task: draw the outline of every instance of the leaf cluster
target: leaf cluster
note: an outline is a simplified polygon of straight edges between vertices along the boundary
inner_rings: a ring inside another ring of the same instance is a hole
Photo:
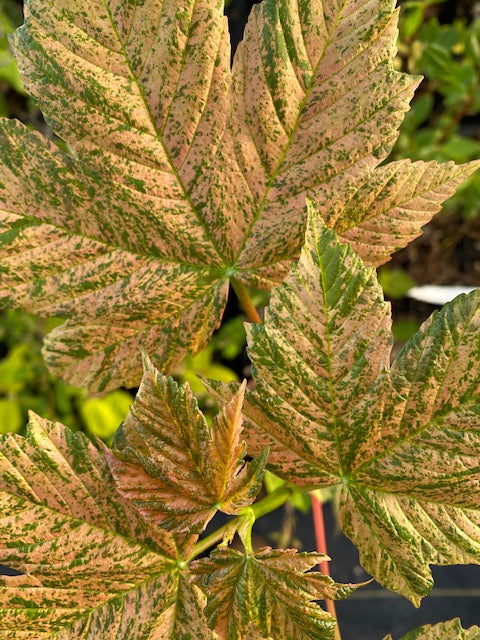
[[[33,414],[26,435],[6,434],[0,440],[0,560],[18,573],[2,577],[0,587],[0,638],[253,639],[334,639],[337,621],[317,603],[345,597],[361,585],[343,585],[313,569],[326,556],[289,549],[253,549],[251,530],[256,518],[284,502],[296,490],[336,489],[340,496],[340,525],[360,549],[363,565],[379,582],[418,603],[432,588],[430,564],[480,563],[479,443],[479,349],[480,297],[477,292],[459,298],[427,321],[391,363],[391,318],[374,269],[416,236],[460,183],[480,165],[399,160],[385,164],[418,80],[394,69],[398,14],[392,0],[267,0],[255,7],[232,67],[223,2],[159,0],[129,3],[118,0],[27,0],[24,23],[12,40],[24,82],[60,140],[53,142],[14,121],[0,121],[1,296],[13,306],[67,319],[47,336],[44,354],[51,371],[98,392],[141,381],[139,392],[110,448]],[[247,289],[273,290],[263,323],[248,325],[247,334],[255,386],[209,382],[221,408],[209,425],[188,384],[179,385],[167,375],[186,355],[204,348],[221,320],[230,285],[247,310],[253,311]],[[457,620],[415,631],[405,638],[473,638],[479,628],[464,631]],[[218,511],[232,518],[212,536],[219,546],[202,559],[213,538],[198,538]],[[266,466],[287,483],[257,501]],[[238,533],[241,551],[230,545]]]

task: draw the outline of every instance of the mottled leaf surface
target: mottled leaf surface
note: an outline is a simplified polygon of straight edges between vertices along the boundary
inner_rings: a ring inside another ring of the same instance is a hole
[[[396,71],[393,66],[398,16],[394,0],[348,0],[316,2],[309,0],[266,0],[253,10],[233,64],[233,107],[228,129],[234,141],[235,155],[247,185],[245,200],[251,207],[243,206],[246,216],[238,263],[244,267],[257,267],[258,273],[245,274],[246,281],[261,283],[261,277],[278,279],[289,265],[272,263],[296,256],[304,238],[305,196],[315,199],[330,213],[335,202],[334,215],[330,215],[332,226],[341,234],[358,235],[357,249],[362,257],[374,265],[387,260],[392,252],[420,233],[420,227],[428,221],[461,180],[454,166],[431,163],[426,173],[425,163],[394,163],[390,169],[376,169],[390,152],[418,79]],[[369,211],[352,209],[351,198],[360,187],[359,198]],[[370,238],[370,226],[385,237],[383,243],[376,237]],[[408,194],[402,193],[402,186],[409,179]],[[474,170],[463,168],[465,175]],[[377,206],[369,207],[377,199]]]
[[[27,639],[86,640],[134,638],[138,640],[177,639],[213,639],[202,614],[204,604],[202,595],[181,570],[178,560],[181,556],[172,536],[145,522],[130,505],[118,496],[102,454],[80,433],[73,434],[61,425],[51,423],[33,416],[26,438],[11,434],[1,437],[0,445],[0,562],[19,571],[21,576],[0,576],[0,638],[7,640],[21,638]]]
[[[107,452],[107,459],[119,491],[134,504],[144,516],[165,528],[178,531],[201,532],[217,510],[230,514],[237,514],[245,507],[252,503],[261,488],[266,452],[248,464],[244,460],[246,448],[242,438],[242,406],[245,388],[245,382],[238,392],[217,414],[209,427],[187,382],[180,387],[172,378],[163,376],[147,361],[142,383],[131,410],[115,438],[113,452]]]
[[[306,243],[299,263],[273,295],[263,324],[249,327],[249,352],[257,382],[256,392],[248,394],[244,410],[249,449],[253,454],[270,445],[270,470],[289,481],[308,488],[338,485],[341,489],[339,518],[343,529],[359,548],[363,566],[381,583],[411,599],[416,605],[431,589],[433,582],[429,565],[480,563],[480,502],[478,489],[480,478],[480,291],[459,297],[429,319],[389,366],[392,340],[389,304],[385,303],[373,269],[365,267],[350,247],[336,240],[334,233],[326,228],[312,209]]]
[[[402,637],[401,640],[477,640],[480,636],[480,628],[476,626],[464,630],[459,618],[450,621],[439,623],[435,625],[426,625],[411,631]],[[392,640],[392,636],[388,636],[383,640]]]
[[[0,121],[0,299],[43,316],[56,315],[68,320],[48,335],[43,352],[51,370],[76,385],[99,390],[139,384],[142,347],[164,373],[172,370],[186,353],[200,350],[221,321],[231,275],[248,285],[269,288],[283,278],[303,239],[306,194],[328,208],[324,215],[338,231],[350,239],[364,258],[377,265],[420,232],[420,228],[474,166],[398,163],[376,170],[391,148],[417,80],[393,70],[397,18],[393,0],[323,2],[319,0],[266,0],[254,9],[231,73],[228,33],[222,0],[146,0],[140,3],[121,0],[25,0],[25,23],[12,40],[24,83],[38,103],[54,132],[65,142],[62,148],[13,121]]]
[[[213,551],[210,558],[197,561],[192,564],[192,571],[207,595],[207,606],[205,610],[209,624],[225,640],[241,640],[245,638],[281,638],[285,640],[321,640],[334,638],[335,619],[323,610],[314,600],[344,598],[354,590],[354,586],[335,583],[332,579],[317,572],[308,572],[319,562],[326,559],[324,555],[316,553],[299,553],[294,549],[276,550],[266,547],[249,554],[244,554],[232,549],[218,548]]]

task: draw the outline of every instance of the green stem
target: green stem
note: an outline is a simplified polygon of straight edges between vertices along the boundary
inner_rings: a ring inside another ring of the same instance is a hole
[[[274,510],[282,505],[291,497],[293,493],[290,487],[283,485],[250,507],[256,519]],[[199,556],[215,545],[223,540],[226,531],[231,528],[236,521],[240,521],[241,516],[238,516],[235,520],[231,521],[209,535],[199,541],[194,547],[188,561],[190,561]]]
[[[249,320],[254,323],[262,323],[262,320],[255,307],[251,299],[247,289],[242,283],[234,278],[231,278],[230,282],[243,310],[244,310]]]

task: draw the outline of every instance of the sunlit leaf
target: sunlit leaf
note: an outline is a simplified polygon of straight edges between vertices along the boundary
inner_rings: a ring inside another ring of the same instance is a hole
[[[249,352],[257,382],[256,392],[248,395],[244,406],[245,428],[251,453],[270,445],[270,470],[288,481],[306,488],[333,486],[341,487],[339,515],[340,525],[360,550],[361,563],[380,583],[408,597],[415,605],[434,585],[429,565],[480,563],[480,503],[478,484],[480,477],[480,340],[480,290],[461,296],[430,318],[404,347],[390,368],[392,339],[390,313],[372,269],[365,267],[349,246],[338,242],[312,210],[305,247],[298,265],[279,288],[275,290],[263,324],[249,327]]]
[[[199,589],[192,584],[173,537],[144,521],[131,506],[118,496],[102,455],[81,433],[73,434],[61,425],[53,424],[33,416],[26,439],[10,434],[0,439],[0,562],[18,571],[21,575],[0,577],[0,636],[6,640],[20,638],[70,640],[90,640],[111,637],[150,640],[155,637],[173,640],[189,638],[214,640],[202,614],[204,603]],[[193,626],[196,635],[190,635]]]
[[[412,631],[401,637],[401,640],[476,640],[480,635],[480,628],[475,626],[465,630],[462,626],[461,622],[458,618],[447,622],[439,623],[435,625],[426,625]],[[387,636],[383,640],[392,640],[392,636]]]
[[[474,166],[397,163],[376,169],[389,153],[418,79],[393,70],[397,17],[394,0],[323,2],[319,0],[267,0],[255,6],[230,72],[230,49],[223,0],[146,0],[140,4],[118,0],[26,0],[24,23],[12,41],[25,85],[37,101],[53,131],[64,141],[60,147],[13,121],[0,122],[0,239],[1,299],[45,317],[53,315],[68,319],[46,337],[44,353],[51,370],[75,385],[101,391],[140,383],[142,347],[163,372],[172,371],[185,354],[201,351],[221,320],[231,277],[266,290],[283,279],[304,238],[306,194],[324,208],[326,221],[351,240],[367,261],[378,264],[413,237]]]

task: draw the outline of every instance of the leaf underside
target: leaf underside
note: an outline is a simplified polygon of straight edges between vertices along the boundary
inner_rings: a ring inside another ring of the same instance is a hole
[[[221,321],[231,274],[243,283],[267,289],[283,279],[303,240],[306,195],[315,199],[329,224],[354,243],[363,258],[375,265],[387,260],[392,251],[408,243],[475,166],[402,161],[376,169],[389,153],[418,79],[394,71],[397,14],[394,0],[323,2],[319,0],[266,0],[254,8],[231,72],[228,33],[221,0],[147,0],[140,5],[119,0],[26,0],[25,23],[12,40],[24,83],[37,101],[53,131],[66,143],[60,147],[13,121],[0,121],[0,297],[14,305],[45,316],[56,315],[68,320],[48,335],[43,352],[51,370],[74,384],[102,390],[138,384],[142,372],[141,347],[165,373],[172,369],[186,353],[200,350]]]
[[[97,640],[102,638],[148,640],[159,638],[214,640],[203,616],[203,596],[187,575],[177,568],[179,549],[174,537],[143,520],[130,505],[117,495],[104,458],[81,433],[72,434],[68,429],[33,416],[26,438],[9,434],[0,439],[0,562],[19,571],[21,575],[0,577],[0,638],[7,640],[15,638]],[[183,550],[188,553],[192,538],[183,540]],[[195,636],[190,635],[194,624]]]
[[[141,514],[164,528],[181,532],[200,533],[218,509],[228,514],[236,514],[253,502],[261,488],[266,452],[248,464],[244,460],[246,449],[242,439],[242,418],[241,411],[245,388],[245,383],[236,395],[215,417],[209,427],[187,383],[180,386],[171,378],[164,377],[147,361],[142,383],[130,412],[115,437],[113,452],[106,451],[108,463],[118,489],[123,496],[135,504]]]
[[[257,383],[256,392],[247,394],[244,409],[248,451],[254,454],[269,445],[269,469],[288,481],[309,488],[337,485],[341,488],[339,518],[343,530],[359,548],[362,564],[381,584],[408,597],[416,605],[433,585],[429,565],[480,563],[480,504],[478,488],[480,477],[480,347],[478,339],[480,324],[480,291],[461,296],[431,317],[405,346],[390,367],[392,339],[389,305],[385,303],[373,269],[365,266],[348,245],[340,243],[322,223],[312,207],[306,242],[298,265],[273,294],[263,325],[251,325],[248,330],[249,351]],[[227,398],[232,391],[217,387],[217,393]]]
[[[212,552],[210,558],[197,561],[192,565],[192,571],[208,597],[205,611],[209,624],[224,640],[242,640],[246,638],[281,638],[285,640],[321,640],[334,638],[335,619],[313,602],[320,599],[339,599],[347,596],[355,589],[354,585],[343,585],[335,583],[332,579],[317,572],[307,572],[327,557],[316,553],[299,553],[295,550],[273,550],[266,546],[250,555],[245,555],[232,549],[218,548]]]

